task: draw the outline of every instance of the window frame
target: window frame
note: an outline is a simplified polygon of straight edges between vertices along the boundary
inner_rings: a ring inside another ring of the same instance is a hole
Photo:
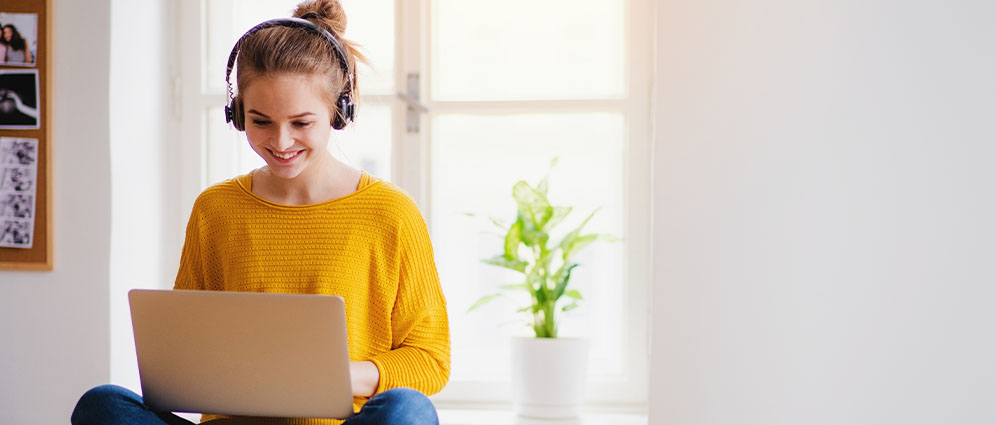
[[[650,300],[651,216],[652,105],[654,1],[648,0],[625,0],[626,84],[626,91],[621,98],[602,99],[468,102],[431,100],[431,0],[395,0],[395,90],[405,90],[407,75],[419,74],[419,92],[423,94],[421,101],[429,111],[420,115],[418,133],[406,132],[406,103],[391,95],[362,95],[360,102],[390,103],[392,114],[391,170],[394,182],[410,193],[426,217],[431,217],[431,148],[433,115],[453,112],[509,114],[527,112],[580,112],[607,111],[620,113],[625,117],[626,129],[624,148],[623,229],[624,248],[623,305],[625,329],[623,355],[627,371],[625,380],[609,382],[590,382],[586,392],[586,404],[645,412],[648,397]],[[206,0],[181,0],[177,30],[180,52],[186,53],[180,64],[180,77],[174,84],[180,107],[181,127],[179,188],[181,200],[176,225],[183,230],[193,202],[206,184],[208,161],[206,109],[227,103],[226,93],[210,93],[205,83],[216,76],[205,75],[206,47]],[[432,398],[441,407],[492,406],[510,401],[510,386],[507,382],[451,381],[448,386]],[[207,119],[224,119],[220,116]]]

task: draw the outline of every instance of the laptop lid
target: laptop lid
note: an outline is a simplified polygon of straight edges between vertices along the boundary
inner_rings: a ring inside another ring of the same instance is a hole
[[[166,411],[278,417],[347,418],[353,413],[344,300],[338,296],[178,290],[131,290],[129,296],[143,399],[153,410]]]

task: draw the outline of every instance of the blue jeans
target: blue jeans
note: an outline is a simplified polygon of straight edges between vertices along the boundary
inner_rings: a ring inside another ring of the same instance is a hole
[[[193,423],[169,412],[152,412],[144,403],[141,397],[127,389],[112,385],[102,385],[87,391],[78,402],[71,416],[71,424],[79,425],[189,425]],[[344,425],[438,425],[438,419],[435,408],[426,396],[415,390],[404,388],[396,388],[378,394],[369,399],[359,412],[347,420]],[[211,423],[224,424],[224,420],[211,421]]]

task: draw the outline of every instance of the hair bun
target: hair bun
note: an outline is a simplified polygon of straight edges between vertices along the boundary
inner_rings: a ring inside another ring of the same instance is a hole
[[[292,16],[308,20],[325,29],[332,31],[335,35],[340,36],[346,31],[346,16],[343,8],[338,0],[306,0],[298,4],[292,15]]]

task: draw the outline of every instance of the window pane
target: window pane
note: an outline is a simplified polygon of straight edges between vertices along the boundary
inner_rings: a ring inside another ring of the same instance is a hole
[[[268,19],[283,17],[289,17],[300,0],[205,0],[207,53],[205,66],[207,90],[214,93],[223,92],[227,89],[223,77],[231,49],[240,36],[253,26]],[[393,94],[394,58],[394,0],[343,0],[348,22],[345,37],[359,44],[362,52],[372,64],[358,66],[358,81],[363,94]]]
[[[448,300],[453,346],[453,375],[455,380],[481,379],[500,380],[508,379],[508,335],[528,335],[529,330],[515,313],[526,299],[499,299],[473,312],[465,312],[480,296],[495,292],[498,285],[520,282],[522,276],[479,262],[502,252],[502,232],[487,219],[492,216],[507,223],[514,219],[515,207],[511,187],[520,178],[534,184],[547,173],[551,157],[560,158],[551,174],[549,195],[552,203],[576,207],[550,238],[555,242],[597,208],[602,207],[585,230],[622,236],[624,117],[617,113],[579,113],[491,116],[441,115],[433,123],[433,162],[431,218],[439,272]],[[598,243],[580,252],[575,258],[581,265],[572,276],[571,284],[585,296],[584,303],[560,322],[562,336],[584,336],[592,339],[591,377],[606,379],[620,375],[625,344],[621,310],[623,281],[622,243]]]
[[[345,37],[359,45],[362,54],[366,56],[371,64],[359,66],[357,78],[361,94],[394,94],[395,50],[394,0],[341,0],[348,18],[348,23]]]
[[[210,185],[248,172],[265,164],[263,160],[251,149],[243,132],[238,132],[224,120],[223,107],[212,107],[207,110],[205,118],[207,125],[207,139],[206,184]]]
[[[337,158],[357,168],[362,169],[374,176],[387,180],[391,180],[391,160],[392,134],[391,111],[389,105],[368,103],[359,105],[355,122],[342,131],[333,132],[333,137],[330,143],[329,148]]]
[[[289,17],[297,3],[297,0],[258,0],[254,1],[236,0],[205,0],[206,26],[205,24],[207,53],[205,59],[206,81],[209,92],[222,92],[226,90],[224,78],[227,61],[232,48],[241,35],[253,26],[265,20],[280,17]]]
[[[433,0],[432,67],[433,99],[438,100],[522,100],[620,97],[625,93],[624,1],[588,0],[509,0],[498,2],[487,0]]]

